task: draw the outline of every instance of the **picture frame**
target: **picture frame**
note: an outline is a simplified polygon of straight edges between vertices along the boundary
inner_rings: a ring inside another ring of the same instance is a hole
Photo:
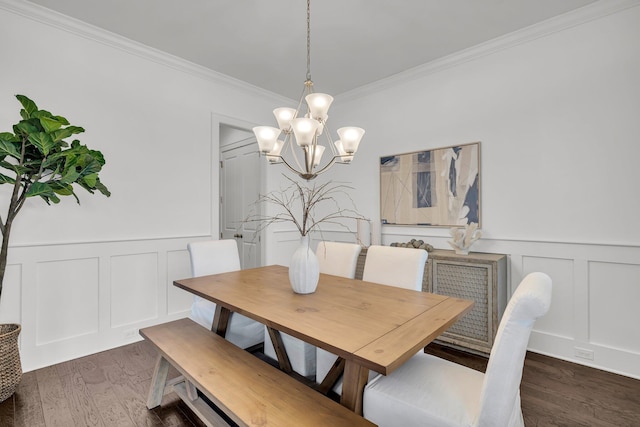
[[[464,226],[471,223],[477,223],[481,228],[480,155],[480,141],[408,153],[380,157],[380,216],[382,224],[445,227]]]

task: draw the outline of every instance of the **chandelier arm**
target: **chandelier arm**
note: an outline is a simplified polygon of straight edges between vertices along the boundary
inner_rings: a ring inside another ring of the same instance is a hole
[[[293,143],[294,138],[293,137],[289,140],[289,144],[291,148],[291,154],[295,161],[300,171],[306,170],[306,168],[303,168],[301,164],[297,154],[294,146]],[[300,174],[300,172],[299,172],[294,169],[291,169],[298,174]],[[288,163],[287,166],[291,167]],[[282,160],[286,163],[284,159]],[[303,151],[304,153],[304,148]]]
[[[324,128],[323,133],[324,136],[331,151],[333,156],[339,156],[339,154],[336,147],[335,148],[334,142],[331,136],[331,131],[327,125],[325,120],[324,122],[323,120],[322,124]]]
[[[304,173],[296,169],[289,164],[284,157],[280,156],[272,156],[274,157],[278,157],[282,162],[289,170],[297,175],[301,175]]]
[[[316,172],[314,173],[317,175],[318,175],[322,173],[330,167],[336,162],[337,158],[342,157],[340,156],[333,156],[332,158],[326,165]]]
[[[305,81],[305,85],[303,87],[299,100],[296,110],[296,115],[295,113],[294,118],[297,118],[299,113],[300,112],[304,102],[305,102],[305,97],[309,90]]]
[[[314,140],[314,141],[310,146],[303,150],[305,154],[305,171],[309,174],[313,174],[314,161],[315,157],[316,150],[317,144],[317,140]]]

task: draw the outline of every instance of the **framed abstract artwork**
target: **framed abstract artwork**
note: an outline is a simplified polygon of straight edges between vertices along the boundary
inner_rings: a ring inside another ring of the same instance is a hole
[[[481,226],[480,210],[480,142],[459,145],[410,153],[380,157],[381,220],[384,224],[454,227],[466,225],[473,222]]]

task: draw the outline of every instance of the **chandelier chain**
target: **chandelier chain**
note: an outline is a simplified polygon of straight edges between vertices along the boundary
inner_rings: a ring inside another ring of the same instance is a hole
[[[310,0],[307,0],[307,22],[306,20],[307,28],[307,72],[306,79],[307,81],[311,81],[310,51],[311,47],[310,34]]]

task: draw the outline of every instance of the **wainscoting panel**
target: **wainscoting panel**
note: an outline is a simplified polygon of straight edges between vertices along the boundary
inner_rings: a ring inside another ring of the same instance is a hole
[[[0,322],[5,323],[12,322],[16,322],[21,318],[22,312],[21,296],[22,270],[21,265],[7,265],[5,272],[4,284],[0,301]]]
[[[168,314],[178,314],[184,312],[184,307],[190,307],[193,299],[193,295],[173,285],[173,281],[186,278],[191,277],[189,252],[186,249],[178,251],[171,251],[167,253],[167,288]]]
[[[99,264],[98,258],[81,259],[43,262],[37,264],[36,331],[36,344],[40,346],[63,340],[70,340],[85,335],[96,333],[99,329],[99,282],[98,278]]]
[[[607,347],[616,348],[632,352],[640,353],[640,311],[638,307],[640,300],[640,264],[631,264],[596,262],[589,262],[589,309],[590,313],[589,334],[589,341],[594,344]]]
[[[574,315],[573,298],[574,291],[573,266],[573,260],[564,259],[522,256],[522,269],[523,277],[532,272],[542,271],[549,275],[553,281],[552,303],[549,312],[542,318],[537,321],[535,327],[537,331],[564,337],[570,339],[575,338],[573,324]],[[519,283],[511,283],[512,294],[514,292]]]
[[[143,240],[12,247],[2,298],[2,321],[21,323],[20,348],[24,372],[127,344],[142,339],[137,332],[140,328],[185,317],[190,313],[191,296],[173,286],[172,280],[191,276],[186,246],[188,242],[202,239],[208,236]]]
[[[640,379],[640,311],[637,306],[640,299],[640,246],[607,244],[511,240],[483,237],[472,247],[472,251],[507,254],[509,258],[510,295],[526,274],[533,271],[543,271],[551,276],[554,287],[551,308],[548,314],[536,322],[529,344],[529,350],[562,359]],[[382,230],[382,243],[388,245],[394,242],[405,242],[414,238],[423,240],[439,249],[450,249],[447,242],[450,238],[446,229],[384,226]]]
[[[198,237],[55,245],[11,247],[9,264],[2,297],[3,311],[1,320],[22,323],[21,353],[24,370],[28,371],[140,340],[137,329],[188,316],[192,297],[172,286],[173,280],[191,276],[186,243],[208,237]],[[551,312],[536,324],[528,347],[532,351],[633,377],[640,378],[640,312],[637,308],[640,295],[640,247],[633,246],[504,240],[483,238],[471,248],[478,252],[503,253],[509,255],[510,294],[526,273],[534,270],[546,272],[555,281]],[[275,230],[268,236],[266,264],[287,264],[299,241],[297,231]],[[434,235],[425,235],[426,230],[400,227],[384,227],[381,242],[386,245],[416,238],[422,239],[439,249],[448,249],[446,230],[431,231]],[[328,231],[312,236],[315,244],[322,239],[355,243],[355,232]]]
[[[111,327],[117,328],[156,318],[158,314],[159,295],[158,290],[158,253],[138,254],[126,255],[111,257],[111,278],[110,282],[111,298]]]

